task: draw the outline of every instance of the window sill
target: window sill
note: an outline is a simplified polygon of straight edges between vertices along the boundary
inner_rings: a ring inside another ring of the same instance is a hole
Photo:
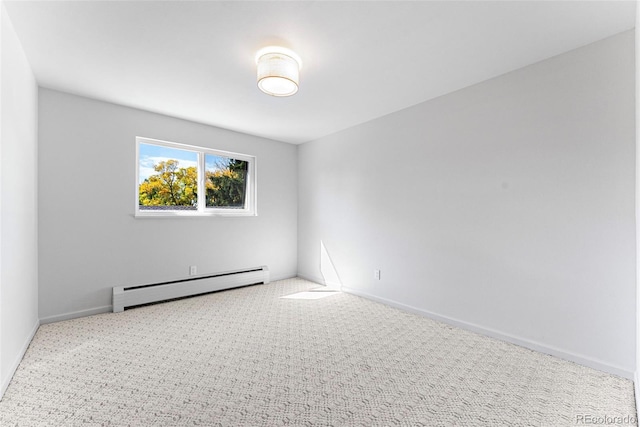
[[[136,212],[133,216],[137,219],[160,218],[195,218],[218,217],[253,217],[258,215],[254,212],[204,212],[182,211],[162,211],[160,212]]]

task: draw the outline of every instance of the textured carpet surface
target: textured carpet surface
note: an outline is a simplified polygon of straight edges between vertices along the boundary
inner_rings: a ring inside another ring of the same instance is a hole
[[[282,426],[577,426],[609,421],[608,425],[636,425],[632,382],[562,360],[426,319],[348,294],[340,293],[316,300],[278,298],[318,286],[300,279],[292,279],[130,310],[117,314],[105,314],[40,326],[0,405],[0,426],[28,426]]]

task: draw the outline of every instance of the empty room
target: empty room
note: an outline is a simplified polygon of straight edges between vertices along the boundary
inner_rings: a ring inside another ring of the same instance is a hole
[[[0,1],[0,426],[524,426],[637,425],[639,334],[637,204],[638,8],[632,1]]]

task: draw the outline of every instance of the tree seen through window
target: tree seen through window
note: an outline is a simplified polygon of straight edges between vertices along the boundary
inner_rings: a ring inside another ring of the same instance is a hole
[[[139,172],[140,180],[138,194],[140,210],[198,210],[198,180],[197,153],[174,148],[160,147],[148,144],[140,144],[140,159]],[[247,161],[211,154],[204,154],[205,207],[210,208],[244,209],[246,200],[248,165]]]

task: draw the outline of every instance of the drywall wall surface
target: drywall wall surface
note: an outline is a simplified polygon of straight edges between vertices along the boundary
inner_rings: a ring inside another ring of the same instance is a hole
[[[45,322],[110,310],[113,287],[146,284],[189,277],[189,266],[196,265],[198,275],[268,265],[273,279],[296,276],[297,190],[296,146],[260,138],[160,115],[41,88],[39,119],[40,154],[39,168],[40,186],[39,199],[40,217],[40,318]],[[257,217],[134,218],[135,196],[136,140],[138,136],[252,155],[257,157]]]
[[[445,319],[563,355],[627,376],[635,370],[634,71],[634,34],[627,32],[341,132],[299,147],[299,275],[320,281],[320,241],[324,245],[342,285],[358,293]],[[380,269],[380,280],[374,279],[374,269]]]
[[[1,59],[0,158],[0,362],[0,396],[3,394],[29,343],[38,325],[37,214],[37,86],[31,69],[4,5],[0,4]]]
[[[636,166],[636,192],[635,196],[636,234],[636,360],[634,376],[634,386],[636,406],[636,416],[640,408],[640,377],[639,373],[640,365],[640,293],[639,289],[640,283],[640,251],[637,250],[640,248],[640,217],[640,174],[638,170],[638,165],[640,165],[640,126],[637,125],[640,123],[640,31],[634,30],[635,42],[634,46],[635,60],[635,117],[636,129],[635,138],[636,158],[635,162]],[[636,6],[636,30],[640,25],[640,8]]]

